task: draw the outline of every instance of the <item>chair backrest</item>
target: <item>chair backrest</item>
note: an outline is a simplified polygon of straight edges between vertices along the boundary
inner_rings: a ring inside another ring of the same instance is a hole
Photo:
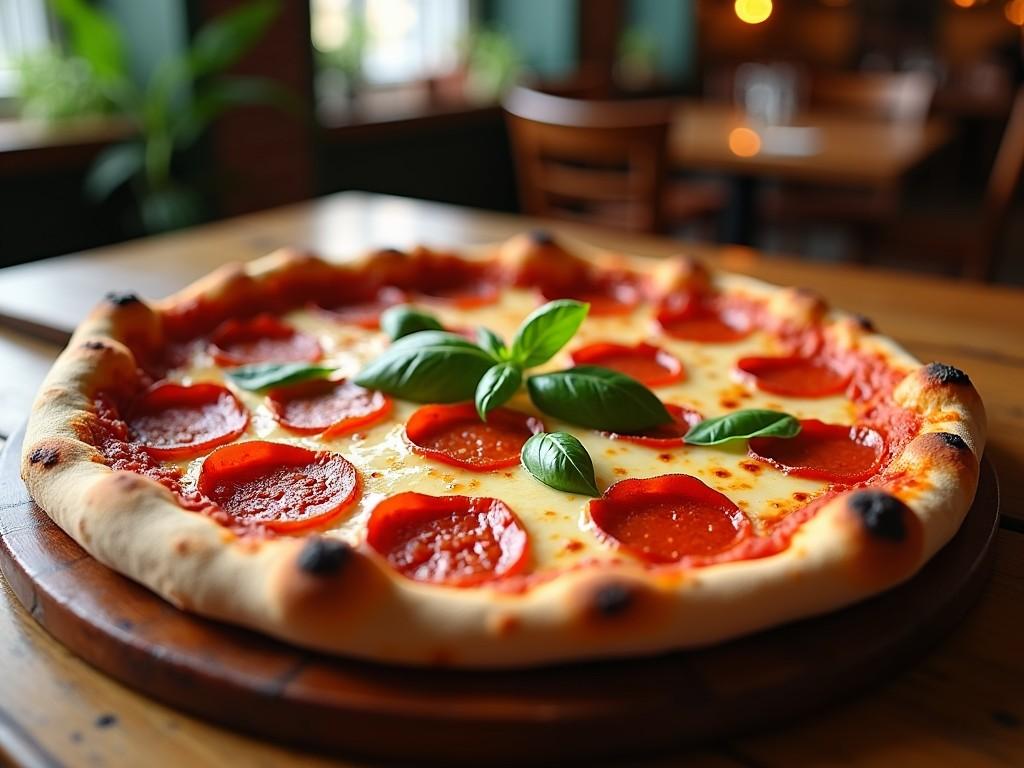
[[[514,151],[521,204],[525,212],[534,215],[582,220],[647,232],[661,231],[664,221],[662,201],[667,162],[667,139],[675,104],[662,100],[632,101],[591,101],[554,96],[518,87],[509,94],[504,103]]]
[[[926,72],[833,72],[816,74],[812,77],[810,100],[812,107],[851,112],[886,120],[910,122],[922,122],[927,118],[935,91],[935,79]]]
[[[965,264],[965,274],[970,277],[985,279],[989,278],[993,262],[1002,244],[1002,239],[1015,194],[1024,176],[1024,86],[1017,91],[997,153],[986,190],[983,231],[978,233],[977,246]]]

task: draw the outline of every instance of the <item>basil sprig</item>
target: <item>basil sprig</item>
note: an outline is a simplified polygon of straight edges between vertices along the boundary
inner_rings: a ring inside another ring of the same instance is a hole
[[[418,332],[402,338],[395,342],[380,356],[367,365],[354,380],[359,386],[384,392],[414,402],[449,403],[473,399],[478,383],[495,361],[487,352],[460,336],[451,333],[427,330]]]
[[[694,445],[716,445],[735,440],[757,437],[769,437],[790,438],[797,435],[801,428],[799,421],[794,417],[785,413],[761,409],[750,409],[732,412],[719,417],[704,420],[691,428],[683,438],[686,443]]]
[[[616,371],[596,366],[579,366],[568,370],[533,376],[527,381],[527,388],[533,404],[542,411],[576,425],[615,432],[631,432],[645,430],[671,421],[671,416],[659,398],[637,380]]]
[[[530,474],[542,483],[557,490],[589,496],[599,496],[592,459],[586,449],[578,439],[570,434],[562,432],[536,434],[527,440],[521,451],[521,462]]]
[[[524,320],[514,337],[509,353],[509,359],[524,368],[540,365],[551,359],[576,333],[586,316],[589,309],[589,304],[567,299],[562,299],[547,303],[534,311]]]
[[[516,366],[510,363],[500,363],[489,368],[480,380],[476,388],[474,396],[477,412],[481,419],[486,421],[488,412],[508,401],[519,388],[522,382],[522,371]]]
[[[438,319],[431,315],[408,305],[399,305],[388,308],[380,315],[380,328],[394,341],[417,332],[428,330],[444,330],[443,326]]]
[[[336,370],[332,367],[301,362],[273,363],[268,362],[247,365],[227,370],[226,375],[237,386],[248,391],[258,391],[317,378],[325,378]]]

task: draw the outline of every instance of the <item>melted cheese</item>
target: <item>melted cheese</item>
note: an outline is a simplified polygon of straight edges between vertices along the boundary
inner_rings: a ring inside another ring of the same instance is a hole
[[[586,498],[554,490],[533,479],[521,466],[480,474],[436,462],[412,452],[404,436],[404,423],[419,405],[398,400],[389,418],[355,434],[327,441],[315,436],[297,436],[281,428],[271,415],[262,395],[233,388],[252,414],[244,439],[265,439],[339,452],[356,466],[362,478],[362,496],[350,513],[336,524],[335,534],[355,544],[361,543],[368,515],[381,499],[407,490],[434,495],[461,495],[501,498],[514,510],[530,534],[533,572],[566,567],[582,560],[630,557],[598,536],[589,519]],[[676,355],[686,366],[686,380],[654,391],[665,401],[696,409],[706,418],[743,408],[769,408],[835,423],[853,423],[853,405],[841,396],[805,400],[762,394],[734,377],[734,362],[744,355],[780,353],[774,338],[758,332],[735,344],[706,344],[677,340],[660,333],[650,306],[642,306],[627,316],[588,318],[574,339],[554,360],[534,371],[555,370],[571,366],[570,351],[597,341],[650,342]],[[600,489],[626,477],[641,478],[673,473],[692,474],[733,500],[758,527],[801,506],[826,489],[823,482],[790,477],[747,457],[744,445],[658,449],[609,438],[591,430],[575,427],[537,413],[522,390],[507,406],[541,416],[549,431],[567,431],[577,436],[591,453]],[[388,345],[384,334],[342,324],[321,313],[303,309],[286,315],[285,320],[318,338],[325,351],[325,363],[338,367],[339,375],[350,377]],[[436,305],[423,306],[451,329],[491,328],[509,341],[522,319],[538,305],[535,293],[508,289],[497,304],[468,310]],[[231,385],[203,351],[196,350],[190,365],[168,376],[180,382],[213,381]],[[202,458],[186,464],[186,490],[194,487]]]

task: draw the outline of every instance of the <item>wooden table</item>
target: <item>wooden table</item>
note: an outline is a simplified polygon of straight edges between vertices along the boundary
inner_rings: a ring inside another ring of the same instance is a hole
[[[724,241],[749,244],[756,231],[756,181],[767,178],[814,183],[822,186],[865,189],[896,196],[906,174],[951,139],[951,128],[941,119],[918,124],[862,118],[845,113],[813,111],[800,114],[790,126],[752,126],[732,105],[706,102],[688,102],[681,107],[668,142],[672,164],[683,170],[702,170],[728,174],[732,182],[732,200],[723,232]]]
[[[834,303],[860,310],[922,359],[947,361],[968,371],[984,397],[991,423],[988,453],[1002,480],[1004,523],[999,535],[995,575],[978,606],[929,656],[884,686],[792,727],[719,745],[700,752],[651,762],[649,766],[690,765],[725,768],[806,764],[857,766],[1014,766],[1024,764],[1024,655],[1020,654],[1024,589],[1024,334],[1024,291],[845,266],[824,266],[767,258],[744,248],[688,248],[715,265],[782,283],[813,287]],[[55,337],[68,330],[108,288],[133,288],[153,296],[169,292],[226,260],[251,258],[285,242],[308,246],[330,256],[342,256],[372,245],[457,244],[496,240],[534,224],[526,219],[400,199],[349,193],[310,204],[229,221],[180,234],[131,243],[0,272],[0,310],[9,315],[20,313]],[[42,631],[5,586],[0,587],[0,761],[20,765],[260,765],[317,766],[335,764],[326,758],[299,753],[210,726],[141,697],[81,663]],[[0,434],[6,437],[23,421],[31,397],[59,347],[17,331],[0,329]],[[550,229],[638,253],[664,255],[682,248],[670,242],[554,223]]]

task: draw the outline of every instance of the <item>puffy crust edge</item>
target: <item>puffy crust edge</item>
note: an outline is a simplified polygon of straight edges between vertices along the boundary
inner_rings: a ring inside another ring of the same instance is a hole
[[[254,628],[305,647],[375,660],[420,665],[515,667],[591,657],[629,655],[703,645],[853,603],[909,578],[956,532],[973,497],[985,435],[982,402],[970,384],[935,376],[890,342],[863,331],[856,338],[889,348],[905,366],[918,365],[895,392],[898,403],[922,415],[922,429],[877,484],[883,510],[896,507],[905,535],[897,539],[871,532],[853,490],[828,500],[781,553],[763,559],[724,563],[693,571],[649,570],[630,563],[567,572],[519,593],[490,589],[457,590],[424,586],[395,575],[365,544],[353,549],[331,538],[258,540],[239,539],[208,518],[179,507],[171,493],[150,478],[111,470],[81,434],[96,392],[137,383],[135,350],[162,343],[164,313],[192,302],[258,296],[285,282],[319,275],[327,264],[295,251],[280,251],[248,265],[224,268],[152,307],[138,300],[106,301],[81,325],[47,377],[31,412],[23,454],[23,476],[38,504],[90,554],[186,610]],[[358,271],[401,269],[409,256],[380,251],[347,268]],[[746,278],[727,276],[718,279],[759,293],[779,290]]]

